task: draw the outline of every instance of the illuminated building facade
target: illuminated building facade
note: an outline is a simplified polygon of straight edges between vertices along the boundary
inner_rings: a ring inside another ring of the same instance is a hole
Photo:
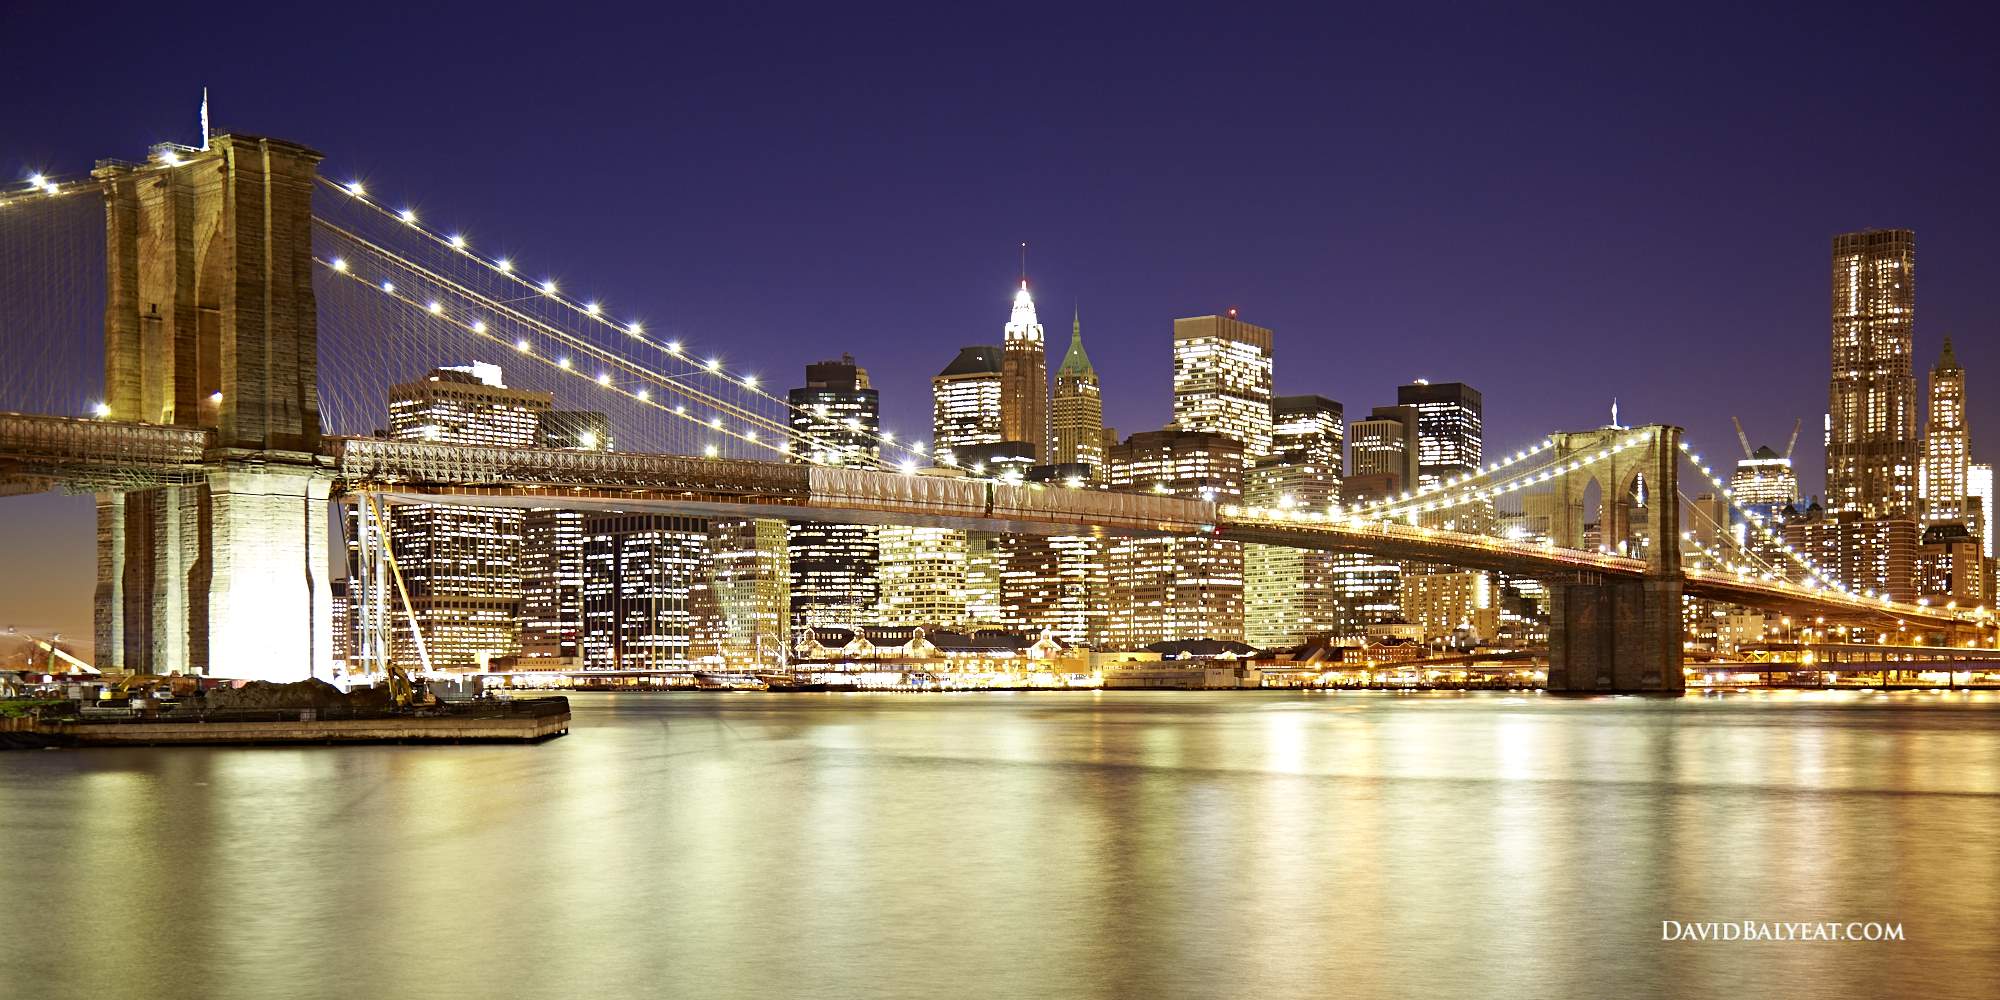
[[[967,533],[943,528],[885,525],[880,528],[879,599],[877,621],[884,626],[916,625],[932,627],[961,622],[966,618]]]
[[[1056,373],[1052,410],[1053,464],[1078,464],[1090,467],[1090,478],[1101,478],[1105,449],[1101,389],[1098,376],[1084,348],[1078,315],[1073,321],[1072,340]]]
[[[1779,455],[1768,446],[1759,446],[1752,455],[1737,462],[1731,478],[1730,489],[1737,504],[1747,509],[1754,509],[1767,516],[1774,516],[1779,509],[1792,507],[1800,498],[1798,481],[1790,459]]]
[[[1271,407],[1272,416],[1270,454],[1302,453],[1305,458],[1317,466],[1330,469],[1337,480],[1343,473],[1345,449],[1345,425],[1343,408],[1339,402],[1316,395],[1273,396]]]
[[[1918,554],[1918,588],[1921,595],[1933,604],[1955,603],[1962,608],[1989,607],[1993,598],[1988,588],[1989,575],[1980,540],[1971,534],[1963,522],[1953,521],[1931,524],[1925,528]]]
[[[878,602],[879,529],[872,525],[801,522],[788,528],[789,595],[791,623],[796,628],[831,627],[856,629],[874,621]],[[789,391],[790,421],[802,444],[794,453],[793,460],[844,466],[875,467],[880,457],[879,391],[870,386],[867,372],[849,354],[837,359],[806,365],[804,385]]]
[[[1973,463],[1968,466],[1968,507],[1973,515],[1973,526],[1975,533],[1981,540],[1982,552],[1989,560],[1994,558],[1995,511],[1994,478],[1993,465],[1985,463]]]
[[[1049,456],[1048,378],[1043,326],[1038,319],[1033,300],[1024,277],[1014,297],[1011,315],[1003,333],[1001,394],[1002,398],[1001,439],[1027,443],[1038,461],[1047,461]]]
[[[1786,543],[1856,593],[1867,595],[1887,595],[1896,602],[1913,602],[1917,597],[1916,558],[1921,529],[1914,518],[1865,518],[1853,512],[1834,514],[1814,505],[1802,516],[1787,523],[1783,529]]]
[[[1156,642],[1201,639],[1241,640],[1243,635],[1243,545],[1206,537],[1114,537],[1107,541],[1107,647],[1133,650]],[[1113,489],[1144,491],[1226,503],[1240,499],[1243,476],[1243,441],[1230,435],[1184,431],[1171,426],[1164,430],[1134,434],[1107,455],[1106,482]]]
[[[1237,319],[1233,309],[1229,314],[1175,319],[1174,324],[1173,379],[1173,421],[1185,433],[1218,434],[1241,443],[1243,467],[1270,453],[1272,410],[1272,331]]]
[[[1006,439],[1003,426],[1003,351],[990,345],[964,347],[950,364],[933,379],[933,449],[941,464],[957,465],[956,450],[967,446],[995,443]]]
[[[1925,520],[1929,522],[1972,521],[1974,516],[1968,501],[1969,445],[1965,391],[1965,373],[1956,361],[1951,341],[1947,336],[1939,362],[1930,370],[1929,405],[1925,434],[1922,485]]]
[[[1419,449],[1416,412],[1407,406],[1376,407],[1366,419],[1355,421],[1351,429],[1351,477],[1367,480],[1365,488],[1375,502],[1415,489]]]
[[[432,665],[446,669],[470,669],[521,651],[525,511],[442,504],[397,505],[390,510],[391,545]],[[496,366],[477,364],[460,368],[441,368],[416,381],[392,386],[388,396],[391,436],[396,439],[469,445],[534,446],[541,438],[541,418],[553,409],[552,394],[506,387]],[[395,629],[391,655],[400,663],[415,664],[421,658],[406,628]]]
[[[696,624],[693,593],[707,577],[708,526],[704,519],[665,515],[589,515],[585,522],[582,655],[585,667],[592,670],[677,671],[693,668],[692,650]]]
[[[1416,467],[1417,487],[1432,487],[1455,477],[1476,473],[1482,461],[1483,441],[1483,401],[1480,393],[1461,382],[1436,383],[1420,380],[1398,388],[1398,406],[1415,412],[1417,445]]]
[[[583,512],[542,508],[525,512],[523,530],[521,656],[525,659],[554,659],[573,660],[581,655],[585,520]]]
[[[1244,641],[1261,648],[1289,647],[1342,632],[1337,572],[1343,562],[1341,554],[1280,546],[1245,544],[1244,549]],[[1294,440],[1300,447],[1272,455],[1253,464],[1247,475],[1243,503],[1256,507],[1323,512],[1340,499],[1339,451],[1328,452],[1322,439]]]
[[[697,662],[714,661],[731,668],[782,666],[788,643],[790,614],[787,523],[771,519],[710,520],[707,533],[706,573],[697,580],[694,595],[696,636],[690,653]]]
[[[1832,259],[1832,371],[1827,422],[1827,510],[1832,513],[1856,512],[1868,517],[1908,518],[1919,513],[1918,493],[1917,388],[1912,366],[1915,256],[1913,231],[1900,229],[1847,233],[1834,237]]]
[[[1405,620],[1421,629],[1424,638],[1485,640],[1494,636],[1497,631],[1500,610],[1487,572],[1448,571],[1407,575],[1401,582],[1402,613]]]
[[[1404,490],[1403,467],[1414,476],[1414,419],[1382,419],[1383,412],[1402,413],[1396,408],[1379,408],[1368,421],[1356,421],[1352,428],[1354,473],[1343,480],[1343,503],[1359,505],[1389,500]],[[1329,567],[1337,614],[1336,635],[1361,636],[1368,626],[1402,621],[1401,588],[1402,567],[1400,562],[1365,553],[1335,553]],[[1393,468],[1399,471],[1362,473],[1362,469]]]

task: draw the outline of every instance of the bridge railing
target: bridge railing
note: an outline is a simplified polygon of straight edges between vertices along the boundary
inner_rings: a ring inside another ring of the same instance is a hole
[[[201,464],[213,438],[208,429],[7,412],[0,414],[0,475],[17,480],[57,485],[72,491],[123,490],[192,483],[202,478]]]
[[[350,485],[411,483],[468,486],[574,485],[641,490],[654,489],[765,496],[803,501],[811,488],[806,465],[602,451],[465,445],[349,437],[327,439],[327,449],[335,460],[336,473]]]

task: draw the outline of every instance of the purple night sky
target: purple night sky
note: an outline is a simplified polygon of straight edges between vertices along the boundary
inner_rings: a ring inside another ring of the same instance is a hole
[[[505,250],[534,270],[789,387],[805,362],[848,350],[873,373],[892,429],[929,435],[929,379],[962,345],[1000,341],[1022,239],[1056,365],[1074,304],[1105,385],[1107,422],[1130,434],[1168,419],[1171,319],[1230,308],[1276,332],[1278,391],[1329,395],[1361,414],[1413,377],[1467,381],[1485,393],[1488,448],[1510,451],[1550,430],[1601,425],[1615,394],[1625,423],[1678,422],[1708,455],[1734,456],[1731,414],[1774,447],[1805,417],[1798,457],[1806,492],[1819,492],[1828,364],[1829,238],[1860,227],[1912,227],[1919,243],[1917,361],[1926,370],[1949,333],[1969,374],[1975,459],[1993,461],[2000,422],[1995,171],[1995,8],[1762,14],[1746,10],[1600,6],[1573,17],[1376,5],[1322,9],[1310,19],[1254,19],[1229,6],[1195,16],[1131,7],[1094,15],[1072,5],[926,5],[891,14],[834,4],[736,15],[647,3],[618,11],[499,3],[452,13],[268,4],[261,15],[94,17],[57,5],[8,12],[10,82],[4,171],[84,172],[99,157],[140,158],[153,141],[193,141],[200,88],[209,87],[217,126],[290,138],[326,151],[325,172]],[[92,550],[87,499],[5,499],[0,622],[88,632]]]

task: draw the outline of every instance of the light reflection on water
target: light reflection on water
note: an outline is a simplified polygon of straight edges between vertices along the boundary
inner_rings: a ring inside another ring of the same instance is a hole
[[[1456,695],[1138,692],[1010,695],[580,695],[573,735],[541,746],[32,752],[0,754],[0,845],[7,853],[9,942],[0,949],[0,994],[27,997],[204,996],[1411,996],[1718,995],[1780,989],[1824,996],[1982,996],[2000,979],[2000,700],[1977,694],[1776,693],[1662,700]],[[1661,920],[1900,920],[1904,943],[1690,944],[1659,941]]]

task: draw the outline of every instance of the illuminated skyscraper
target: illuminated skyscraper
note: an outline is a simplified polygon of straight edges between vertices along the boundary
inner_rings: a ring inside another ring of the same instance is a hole
[[[1360,490],[1349,490],[1351,502],[1362,502],[1359,493],[1368,492],[1371,500],[1377,501],[1415,489],[1419,448],[1416,412],[1407,406],[1376,407],[1367,419],[1354,421],[1351,430],[1352,459],[1349,477]]]
[[[878,623],[890,626],[948,626],[966,619],[967,533],[944,528],[885,525],[880,530],[879,595]]]
[[[1107,541],[1108,617],[1105,633],[1110,648],[1134,649],[1156,642],[1203,638],[1240,641],[1243,634],[1243,561],[1241,544],[1207,537],[1115,537]],[[1106,461],[1106,482],[1114,489],[1144,491],[1228,503],[1240,497],[1243,477],[1242,442],[1231,435],[1182,431],[1170,425],[1166,430],[1136,434],[1111,450]]]
[[[1827,509],[1830,513],[1857,512],[1870,517],[1912,517],[1918,513],[1917,387],[1912,365],[1915,251],[1913,231],[1898,229],[1844,234],[1834,237],[1832,260],[1832,373],[1827,424]]]
[[[1340,403],[1317,395],[1273,396],[1271,407],[1272,423],[1270,454],[1280,455],[1290,452],[1301,452],[1318,466],[1331,469],[1336,478],[1343,473],[1345,446],[1344,410]]]
[[[1280,546],[1245,544],[1244,549],[1244,642],[1267,648],[1290,646],[1340,633],[1341,622],[1337,571],[1344,561],[1341,554]],[[1249,471],[1243,497],[1246,506],[1322,512],[1339,500],[1341,486],[1337,450],[1328,462],[1325,447],[1304,446],[1272,455],[1255,463]]]
[[[1049,456],[1048,378],[1043,327],[1039,320],[1024,277],[1015,295],[1010,319],[1004,328],[1001,392],[1002,401],[1001,439],[1022,442],[1031,446],[1037,461],[1047,461]]]
[[[1779,509],[1789,507],[1800,499],[1798,481],[1789,457],[1780,455],[1768,446],[1759,446],[1751,455],[1738,461],[1731,479],[1731,492],[1737,504],[1747,509],[1755,509],[1767,516],[1774,516]]]
[[[950,364],[934,378],[933,449],[941,464],[957,464],[955,450],[972,445],[996,443],[1006,439],[1003,428],[1003,358],[1001,349],[988,345],[964,347]]]
[[[477,506],[414,503],[391,508],[391,544],[432,665],[458,669],[477,668],[491,659],[520,653],[523,587],[521,566],[525,512]],[[541,438],[541,417],[553,409],[552,394],[506,387],[497,366],[477,364],[460,368],[439,368],[418,381],[393,386],[388,395],[391,436],[397,439],[467,445],[532,446]],[[401,663],[415,663],[420,659],[406,627],[397,627],[391,655]]]
[[[834,627],[854,629],[874,622],[878,600],[878,527],[871,525],[800,522],[789,527],[790,613],[794,627]],[[879,392],[870,386],[867,372],[847,354],[838,359],[807,365],[804,385],[788,393],[792,427],[801,439],[792,460],[873,469],[879,460]]]
[[[1056,373],[1053,401],[1053,453],[1050,464],[1082,464],[1090,467],[1094,478],[1101,478],[1104,460],[1102,399],[1098,376],[1085,351],[1081,337],[1080,315],[1073,319],[1072,340]]]
[[[526,659],[573,659],[580,656],[584,562],[584,512],[542,508],[526,512],[523,527],[521,656]]]
[[[1975,463],[1968,466],[1968,506],[1974,515],[1974,531],[1980,536],[1983,554],[1990,559],[1994,557],[1995,511],[1994,476],[1993,465],[1986,463]]]
[[[663,515],[589,515],[585,521],[582,653],[587,670],[681,671],[691,668],[696,623],[694,593],[707,577],[708,526],[704,519]]]
[[[1237,319],[1233,309],[1228,314],[1176,319],[1174,325],[1173,418],[1182,432],[1219,434],[1241,443],[1244,467],[1271,452],[1272,331]]]
[[[697,662],[712,659],[729,668],[782,666],[789,639],[789,577],[786,522],[770,519],[710,520],[706,540],[706,573],[698,578],[693,594],[695,640],[689,651]]]
[[[1956,361],[1950,338],[1945,337],[1941,357],[1930,373],[1929,408],[1924,441],[1923,487],[1925,520],[1931,522],[1957,521],[1972,522],[1974,517],[1968,502],[1969,444],[1965,391],[1965,373]]]
[[[1416,468],[1418,487],[1430,487],[1452,478],[1476,472],[1482,462],[1483,440],[1483,401],[1480,393],[1463,383],[1436,383],[1420,380],[1398,388],[1398,405],[1415,411],[1418,450]]]

